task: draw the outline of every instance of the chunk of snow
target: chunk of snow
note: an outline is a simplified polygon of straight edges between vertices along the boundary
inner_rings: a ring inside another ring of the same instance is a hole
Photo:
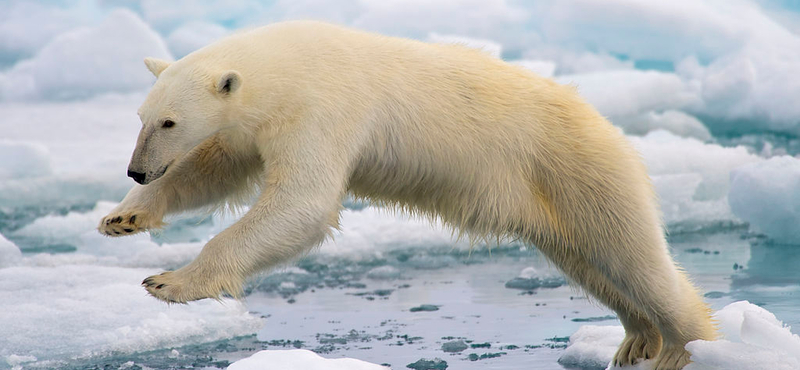
[[[248,313],[240,302],[225,299],[222,304],[213,300],[198,301],[190,305],[167,305],[146,295],[140,285],[142,279],[162,270],[98,266],[94,265],[66,264],[52,267],[18,266],[0,269],[0,348],[0,357],[21,354],[35,357],[40,361],[110,354],[114,352],[126,353],[212,341],[255,332],[262,323],[261,319]]]
[[[151,85],[154,78],[145,68],[142,61],[144,57],[151,56],[170,59],[171,57],[162,39],[134,13],[128,10],[115,10],[97,27],[80,29],[59,35],[44,47],[31,59],[22,61],[0,76],[0,99],[9,100],[44,98],[64,99],[79,98],[110,91],[124,92],[144,89]]]
[[[15,179],[44,176],[50,174],[51,170],[48,151],[46,147],[38,143],[20,142],[4,139],[0,139],[0,156],[3,160],[0,163],[0,180]]]
[[[83,24],[91,22],[93,16],[79,7],[69,7],[49,6],[40,2],[22,1],[2,1],[0,5],[0,66],[12,65],[21,59],[28,58],[33,55],[43,46],[58,35]]]
[[[616,117],[628,117],[651,111],[658,111],[672,109],[678,109],[699,104],[699,94],[675,74],[655,71],[625,70],[617,70],[592,73],[557,76],[556,81],[577,86],[578,92],[592,104],[602,114],[611,118],[612,122]]]
[[[294,349],[292,350],[263,350],[258,352],[247,358],[239,360],[231,364],[227,369],[230,370],[259,370],[267,368],[285,370],[389,370],[386,367],[351,358],[326,359],[311,351],[302,349]]]
[[[586,51],[578,51],[566,49],[560,47],[544,44],[546,45],[537,45],[532,49],[526,52],[522,55],[527,59],[537,59],[552,60],[555,64],[554,75],[586,74],[604,71],[623,70],[630,70],[634,69],[634,63],[631,61],[624,61],[617,58],[606,53],[597,53]]]
[[[800,337],[794,334],[769,311],[745,301],[739,301],[728,305],[713,315],[723,336],[720,340],[712,341],[699,340],[688,343],[685,348],[691,352],[692,363],[686,366],[683,370],[787,370],[800,368]],[[593,368],[622,369],[609,365],[618,346],[624,338],[624,329],[620,326],[597,326],[585,325],[570,337],[570,343],[558,362],[569,366]],[[649,360],[625,369],[649,370],[654,360]]]
[[[704,142],[691,138],[682,138],[665,131],[654,131],[643,137],[628,137],[642,155],[658,194],[665,222],[673,229],[700,228],[738,220],[731,211],[727,199],[730,171],[745,164],[759,162],[761,158],[748,152],[744,147],[730,148]]]
[[[746,221],[778,243],[791,244],[800,244],[800,198],[798,191],[800,187],[800,159],[787,156],[780,156],[771,158],[761,162],[747,164],[732,170],[730,192],[728,199],[731,208],[736,215]]]
[[[19,248],[12,242],[7,239],[0,233],[0,268],[12,266],[16,264],[21,258],[21,252]]]
[[[635,135],[644,135],[652,131],[661,130],[665,130],[681,137],[691,137],[703,141],[708,141],[712,139],[712,135],[700,120],[693,116],[677,110],[667,110],[660,113],[652,111],[642,114],[630,117],[614,119],[613,124],[624,129],[626,134]]]
[[[577,332],[570,336],[569,346],[564,351],[558,361],[561,365],[568,366],[591,368],[605,368],[610,362],[617,350],[625,335],[624,329],[620,326],[604,326],[584,325],[579,328]]]
[[[340,217],[340,230],[333,230],[334,237],[326,240],[319,249],[322,253],[335,255],[365,253],[374,253],[378,251],[399,247],[420,246],[430,247],[452,245],[468,248],[469,244],[466,240],[455,240],[452,233],[439,222],[433,222],[423,217],[407,215],[395,210],[371,206],[360,210],[343,210]]]

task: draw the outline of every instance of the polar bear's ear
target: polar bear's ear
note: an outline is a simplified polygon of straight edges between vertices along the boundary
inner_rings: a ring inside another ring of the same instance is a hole
[[[217,83],[216,88],[218,93],[225,95],[231,94],[232,93],[239,89],[242,83],[242,77],[237,71],[231,70],[222,74]]]
[[[152,72],[154,76],[158,77],[164,69],[166,69],[170,64],[170,62],[164,60],[151,57],[148,57],[144,59],[145,66]]]

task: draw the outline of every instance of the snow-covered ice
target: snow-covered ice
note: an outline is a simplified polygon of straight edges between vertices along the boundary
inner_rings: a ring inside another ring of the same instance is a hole
[[[228,370],[260,370],[270,368],[270,369],[291,370],[386,370],[389,368],[382,366],[351,358],[324,358],[312,351],[300,349],[292,350],[269,350],[261,351],[247,358],[236,361],[228,367]]]
[[[82,263],[78,261],[59,261],[53,265],[35,266],[19,265],[0,269],[0,330],[0,359],[12,356],[34,356],[39,361],[56,361],[74,358],[136,352],[195,343],[200,343],[252,333],[262,325],[261,319],[248,313],[245,307],[239,302],[228,300],[221,303],[211,300],[184,306],[169,306],[146,295],[140,286],[141,278],[161,271],[156,269],[128,268]]]
[[[684,370],[790,370],[800,368],[800,336],[794,334],[770,312],[746,301],[740,301],[728,305],[714,314],[722,339],[715,341],[696,341],[688,343],[686,347],[692,354],[692,362]],[[624,330],[619,326],[587,326],[582,327],[570,337],[570,345],[564,352],[559,362],[565,365],[589,368],[597,368],[618,369],[610,364],[617,347],[624,338]],[[630,368],[646,370],[652,366],[652,359]]]

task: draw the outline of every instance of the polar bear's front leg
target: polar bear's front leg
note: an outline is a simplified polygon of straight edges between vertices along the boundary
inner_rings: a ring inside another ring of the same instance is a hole
[[[206,298],[218,298],[223,292],[240,298],[245,279],[257,272],[284,262],[321,243],[333,227],[337,226],[342,197],[346,188],[348,166],[346,160],[337,160],[336,155],[341,153],[306,153],[311,150],[321,150],[329,145],[305,145],[301,150],[275,146],[269,146],[284,156],[269,163],[265,189],[257,201],[241,219],[209,241],[195,260],[178,270],[148,277],[142,284],[151,295],[166,302],[181,303]]]
[[[129,235],[144,231],[164,227],[163,219],[165,215],[209,206],[220,205],[230,196],[247,191],[252,188],[253,177],[262,170],[263,164],[258,154],[236,152],[221,136],[213,136],[193,149],[183,160],[161,178],[147,185],[136,185],[126,196],[118,206],[102,219],[98,227],[99,232],[112,237]]]

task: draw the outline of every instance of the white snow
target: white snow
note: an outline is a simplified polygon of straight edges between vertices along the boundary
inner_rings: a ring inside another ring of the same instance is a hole
[[[794,244],[800,244],[800,159],[787,156],[779,156],[760,162],[748,164],[734,169],[731,173],[731,185],[729,197],[730,207],[737,216],[748,222],[758,230],[764,233],[777,243]]]
[[[127,92],[145,89],[152,84],[154,78],[143,66],[144,55],[170,59],[171,57],[161,37],[157,34],[133,12],[121,9],[113,12],[98,27],[82,28],[61,34],[44,46],[33,58],[19,62],[10,70],[0,75],[0,100],[14,100],[43,98],[64,99],[81,98],[104,92]]]
[[[228,367],[228,370],[260,370],[264,369],[295,370],[389,370],[386,367],[351,358],[346,358],[326,359],[311,351],[302,349],[295,349],[291,350],[262,350],[247,358],[236,361]]]
[[[692,362],[683,370],[788,370],[800,368],[800,336],[794,334],[769,311],[745,301],[739,301],[728,305],[713,315],[723,338],[716,341],[695,341],[688,343],[686,347],[692,354]],[[617,348],[624,337],[624,331],[621,326],[599,326],[585,325],[571,336],[569,346],[558,361],[564,365],[599,368],[608,365],[607,369],[619,369],[609,365]],[[650,369],[653,359],[626,369]]]

